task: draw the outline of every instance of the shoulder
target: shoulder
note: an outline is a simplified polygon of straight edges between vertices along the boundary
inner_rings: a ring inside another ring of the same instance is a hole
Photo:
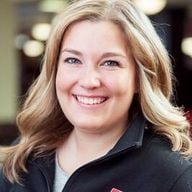
[[[22,192],[20,191],[25,191],[30,189],[30,191],[34,191],[34,192],[39,190],[40,187],[44,192],[47,187],[47,182],[46,180],[52,181],[54,177],[54,156],[48,155],[47,156],[36,158],[35,159],[32,155],[26,162],[26,164],[27,172],[21,172],[20,177],[22,185],[16,182],[12,183],[7,179],[3,173],[2,168],[0,171],[0,192],[6,192],[14,190],[15,192],[17,191]]]
[[[7,180],[3,173],[2,167],[0,170],[0,186],[1,192],[4,192],[9,191],[10,188],[12,184]]]
[[[192,192],[192,165],[189,166],[189,167],[185,169],[180,176],[179,178],[178,176],[178,178],[170,191],[173,192],[182,192],[180,191],[188,192]]]
[[[0,171],[0,192],[7,192],[11,191],[12,192],[12,191],[17,192],[21,192],[26,191],[24,185],[20,184],[16,182],[10,182],[6,177],[4,174],[2,168]]]
[[[172,151],[170,142],[165,138],[156,134],[148,132],[145,136],[143,150],[145,154],[148,159],[150,165],[150,169],[152,169],[156,171],[154,172],[161,176],[160,182],[161,180],[162,184],[164,180],[165,184],[167,182],[172,183],[172,187],[171,187],[174,192],[178,191],[182,191],[184,190],[182,189],[188,188],[189,190],[185,189],[184,191],[189,192],[188,191],[192,192],[192,160],[189,160],[183,157],[180,153],[176,151]]]
[[[143,145],[145,152],[149,155],[149,159],[153,160],[157,162],[161,162],[161,165],[166,168],[173,168],[173,170],[184,170],[192,165],[192,161],[185,158],[177,151],[173,151],[172,149],[172,145],[170,143],[168,139],[163,136],[158,135],[152,132],[148,132],[147,134],[146,132],[146,137],[144,140],[144,147]]]

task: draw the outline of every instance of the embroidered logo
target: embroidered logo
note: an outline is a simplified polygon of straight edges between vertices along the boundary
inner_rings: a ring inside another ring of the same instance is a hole
[[[110,192],[124,192],[120,190],[115,188],[112,188]]]

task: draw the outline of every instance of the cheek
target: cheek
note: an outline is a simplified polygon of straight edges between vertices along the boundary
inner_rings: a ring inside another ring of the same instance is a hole
[[[68,73],[60,68],[59,67],[56,75],[56,89],[57,93],[59,91],[66,91],[71,87],[75,80],[73,76],[74,75],[72,75],[69,73]]]
[[[115,76],[112,78],[107,79],[106,81],[107,87],[112,91],[114,95],[119,96],[127,96],[127,94],[131,95],[135,93],[136,92],[135,83],[135,78],[133,76],[126,73],[121,73],[120,75],[116,76]]]

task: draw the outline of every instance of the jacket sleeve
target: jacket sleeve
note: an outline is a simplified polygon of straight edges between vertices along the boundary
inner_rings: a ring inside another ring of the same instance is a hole
[[[188,167],[180,177],[179,177],[170,191],[171,192],[192,192],[192,165],[189,166],[191,167]]]

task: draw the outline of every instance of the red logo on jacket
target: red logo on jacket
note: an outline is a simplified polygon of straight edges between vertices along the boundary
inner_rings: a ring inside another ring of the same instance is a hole
[[[120,190],[115,188],[112,188],[110,192],[124,192]]]

